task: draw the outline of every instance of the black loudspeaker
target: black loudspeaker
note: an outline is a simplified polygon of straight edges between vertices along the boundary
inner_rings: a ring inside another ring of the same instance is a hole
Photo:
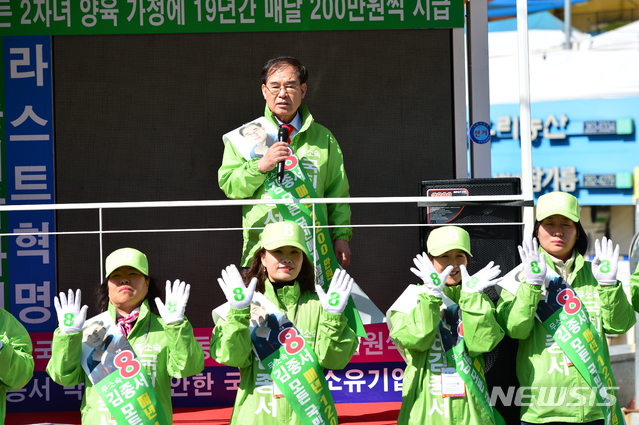
[[[455,224],[467,230],[470,234],[472,259],[468,269],[471,275],[485,266],[490,260],[501,266],[502,276],[519,264],[520,260],[517,248],[522,242],[522,210],[520,202],[509,203],[490,203],[457,207],[419,207],[420,224]],[[496,195],[520,195],[520,178],[495,178],[493,179],[471,179],[424,181],[420,185],[420,196],[436,197]],[[490,394],[499,393],[507,394],[514,389],[515,394],[519,387],[516,375],[516,360],[518,341],[505,336],[493,351],[484,354],[486,365],[485,377],[488,385]],[[513,401],[506,407],[502,402],[502,398],[496,397],[495,406],[508,425],[520,424],[519,408]],[[426,243],[429,233],[436,227],[420,227],[420,247],[427,252]],[[485,292],[496,305],[498,297],[497,292],[492,288],[488,288]]]
[[[467,230],[471,237],[471,251],[473,256],[469,269],[471,273],[485,266],[490,260],[501,266],[502,273],[507,272],[519,264],[519,256],[517,246],[521,244],[521,224],[522,220],[521,206],[507,206],[497,203],[490,204],[443,207],[419,207],[420,224],[455,224]],[[520,195],[520,178],[488,178],[484,179],[470,179],[423,181],[420,188],[420,195],[431,197],[451,197],[499,195]],[[435,227],[420,227],[420,246],[426,252],[426,241],[430,231]],[[511,225],[502,225],[502,223],[514,223]],[[469,223],[478,223],[480,224],[465,225]]]

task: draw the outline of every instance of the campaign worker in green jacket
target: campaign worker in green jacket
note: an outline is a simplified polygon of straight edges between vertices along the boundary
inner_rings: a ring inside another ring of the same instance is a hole
[[[482,290],[494,284],[493,279],[499,275],[500,269],[491,262],[471,278],[465,269],[471,257],[469,233],[457,226],[444,226],[431,231],[427,240],[428,254],[424,253],[414,259],[415,267],[410,270],[423,280],[423,284],[410,285],[388,311],[390,334],[403,354],[407,364],[404,375],[401,407],[398,420],[398,425],[445,424],[475,424],[488,425],[492,423],[491,408],[481,401],[482,396],[470,389],[460,375],[455,362],[447,353],[450,343],[454,344],[462,335],[467,355],[484,365],[482,353],[490,352],[503,337],[504,333],[495,320],[493,303]],[[480,385],[476,388],[488,391]],[[442,298],[448,307],[442,304]]]
[[[34,361],[32,355],[32,342],[27,331],[21,323],[10,313],[2,308],[0,308],[0,416],[0,424],[4,424],[6,413],[6,390],[17,390],[21,388],[29,382],[33,375],[34,367]]]
[[[604,424],[603,412],[590,386],[536,315],[545,315],[538,308],[540,301],[545,300],[551,273],[561,276],[572,288],[602,341],[603,347],[597,347],[609,357],[605,334],[623,334],[635,324],[635,314],[617,278],[618,246],[613,250],[613,242],[605,238],[595,243],[595,257],[592,263],[584,259],[588,244],[588,236],[580,222],[580,209],[576,197],[564,192],[550,192],[539,197],[536,209],[536,219],[532,239],[526,239],[519,249],[523,264],[506,275],[498,284],[503,288],[497,307],[497,318],[508,335],[520,340],[517,356],[517,375],[521,386],[519,399],[522,424],[566,423]]]
[[[106,282],[102,283],[96,292],[100,321],[120,331],[117,337],[126,338],[154,387],[158,402],[153,408],[162,411],[168,425],[172,424],[172,409],[170,377],[181,378],[200,373],[204,367],[204,357],[202,348],[193,335],[193,328],[184,315],[191,287],[177,279],[171,287],[170,280],[166,282],[165,303],[159,298],[160,290],[155,280],[149,277],[148,257],[137,249],[123,248],[110,253],[105,262]],[[75,294],[70,289],[67,296],[62,292],[54,300],[59,326],[54,332],[52,344],[52,356],[47,367],[47,372],[56,383],[65,386],[74,386],[84,382],[85,390],[81,405],[82,421],[83,425],[116,424],[92,380],[82,367],[83,355],[83,335],[87,306],[82,306],[80,289]],[[85,321],[91,324],[95,318]]]
[[[264,116],[277,127],[284,125],[293,125],[289,133],[290,147],[298,157],[316,192],[316,197],[337,198],[349,197],[349,185],[345,170],[342,152],[333,134],[326,128],[315,121],[307,106],[301,103],[307,92],[308,71],[297,59],[287,56],[274,58],[266,62],[262,70],[262,93],[266,102]],[[285,142],[279,142],[272,145],[261,158],[245,159],[232,143],[226,143],[222,164],[218,171],[218,184],[229,199],[262,199],[269,198],[265,185],[266,175],[289,156],[289,145]],[[243,205],[242,214],[243,238],[244,238],[241,267],[249,267],[258,248],[259,235],[264,225],[283,219],[274,205]],[[352,236],[352,230],[349,226],[332,228],[332,238],[336,258],[342,267],[349,267],[351,256],[348,242]],[[351,212],[349,204],[318,204],[328,221],[325,225],[350,226]]]
[[[271,304],[276,311],[268,311],[269,317],[275,314],[281,317],[280,324],[291,322],[304,339],[313,349],[322,368],[341,369],[347,365],[358,346],[358,339],[353,330],[348,327],[344,311],[353,283],[347,273],[341,269],[337,270],[326,293],[319,285],[315,285],[314,270],[308,258],[303,229],[295,222],[278,222],[267,225],[262,234],[260,247],[243,279],[235,266],[228,266],[218,281],[229,302],[214,311],[215,327],[212,334],[210,350],[211,356],[218,362],[239,368],[241,379],[232,414],[231,424],[238,425],[250,424],[255,425],[298,425],[305,423],[298,417],[288,399],[279,395],[278,389],[256,355],[258,347],[253,345],[251,331],[252,309],[257,308],[254,298],[261,297],[263,305]],[[267,332],[263,337],[268,338],[268,331],[260,322],[260,327]],[[349,284],[340,287],[340,282]],[[295,399],[292,404],[300,404]]]

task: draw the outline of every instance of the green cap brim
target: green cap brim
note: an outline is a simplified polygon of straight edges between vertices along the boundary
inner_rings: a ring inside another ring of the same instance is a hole
[[[457,226],[445,226],[433,230],[429,235],[427,241],[427,249],[429,254],[433,256],[438,256],[453,249],[459,249],[465,252],[472,257],[470,250],[470,237],[467,231]]]
[[[561,192],[557,191],[544,194],[537,199],[536,213],[535,217],[536,221],[541,221],[553,215],[560,215],[565,217],[574,222],[580,222],[580,209],[577,198],[570,194],[565,192]]]
[[[281,222],[271,223],[267,225],[261,235],[261,243],[262,247],[268,250],[276,249],[285,246],[294,246],[301,250],[308,256],[309,255],[307,250],[304,231],[298,223],[285,221]]]
[[[122,248],[113,252],[106,258],[105,265],[105,277],[108,278],[113,271],[120,267],[127,266],[135,268],[146,276],[149,276],[148,267],[148,260],[145,254],[134,248]]]

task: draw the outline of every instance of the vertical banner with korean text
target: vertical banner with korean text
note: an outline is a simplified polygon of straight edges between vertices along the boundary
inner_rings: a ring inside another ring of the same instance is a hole
[[[3,174],[2,187],[4,203],[9,205],[54,203],[53,111],[51,49],[51,41],[49,36],[29,36],[13,37],[3,37],[4,86],[3,111],[4,118],[2,170]],[[5,303],[13,315],[31,332],[53,331],[56,324],[52,298],[55,293],[55,241],[52,236],[39,234],[54,231],[54,211],[18,211],[8,213],[2,223],[2,233],[11,235],[2,237],[2,261],[6,258],[8,262],[3,262],[2,277],[8,286],[9,299]]]

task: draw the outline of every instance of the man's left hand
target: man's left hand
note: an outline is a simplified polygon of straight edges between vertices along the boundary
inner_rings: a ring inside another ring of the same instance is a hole
[[[350,265],[351,259],[351,253],[348,241],[340,239],[336,239],[333,243],[334,247],[334,252],[338,262],[342,268],[346,268]]]

